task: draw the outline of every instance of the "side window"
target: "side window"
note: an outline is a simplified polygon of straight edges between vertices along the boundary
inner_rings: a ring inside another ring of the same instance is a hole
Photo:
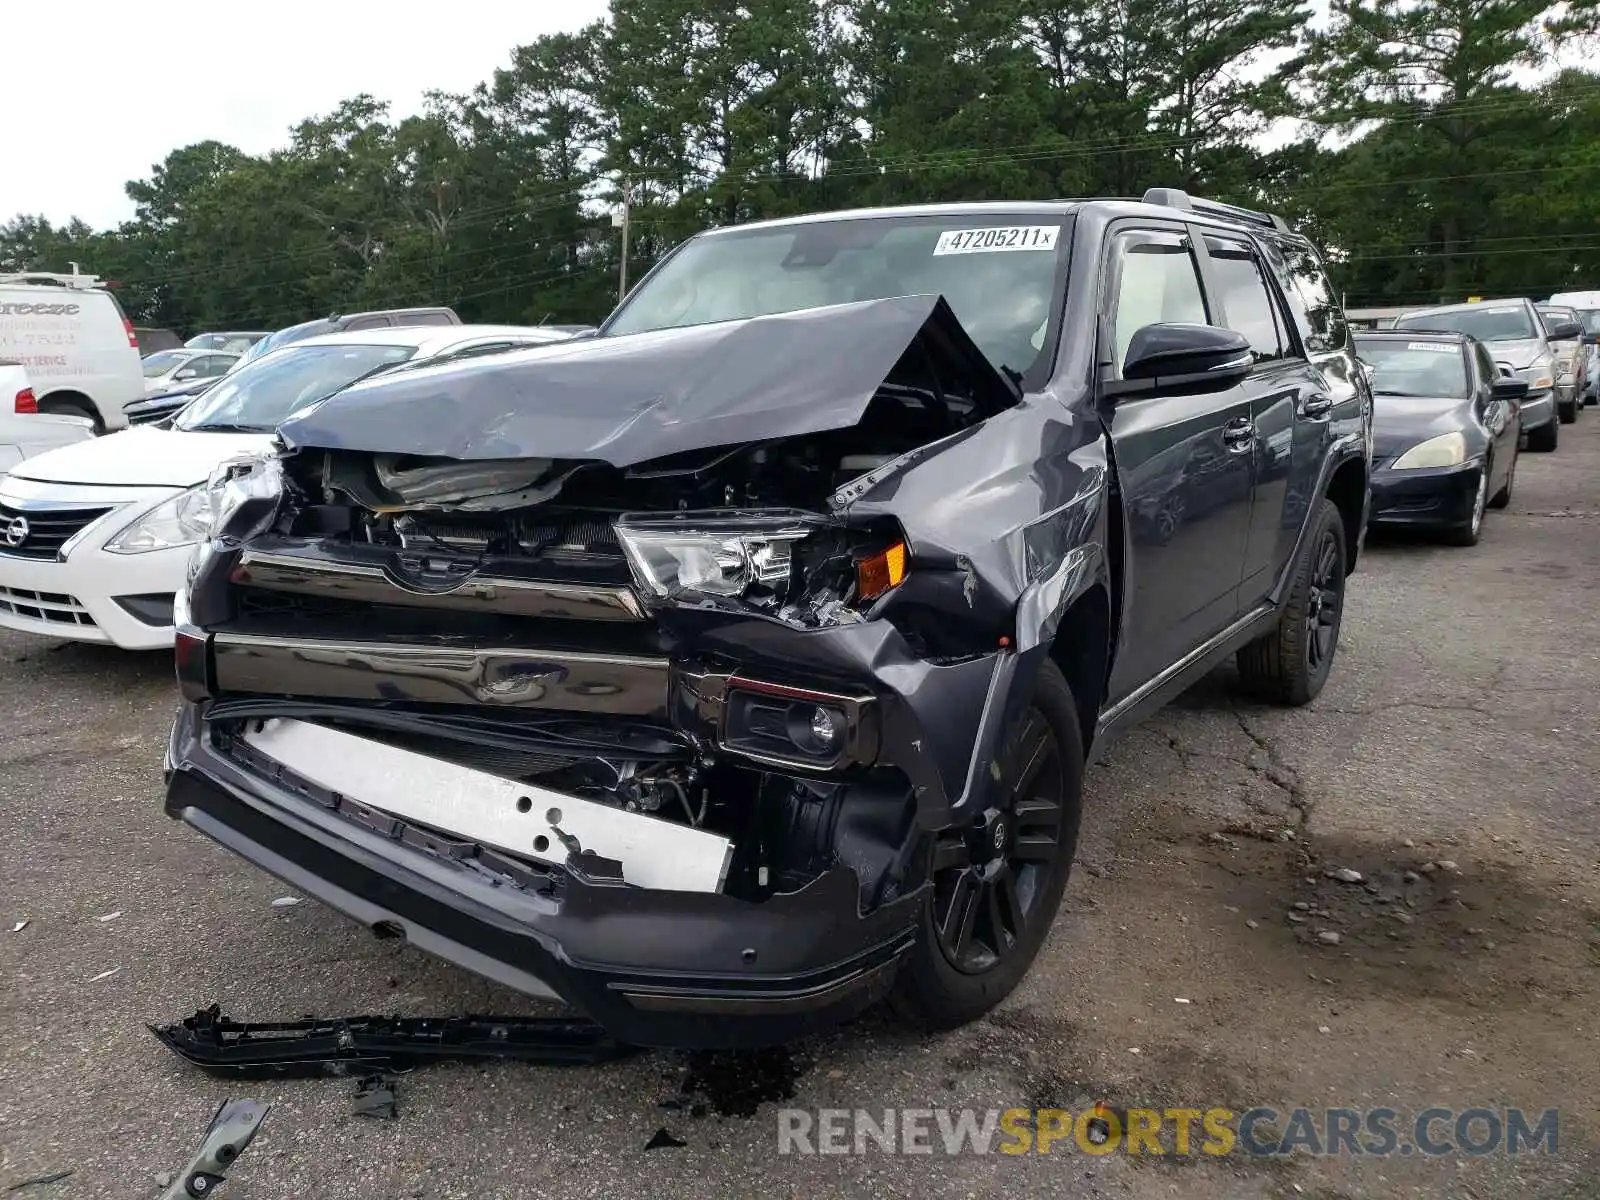
[[[1291,307],[1304,324],[1307,348],[1315,353],[1342,349],[1347,343],[1347,328],[1342,312],[1334,298],[1321,262],[1316,253],[1305,245],[1287,245],[1283,267],[1288,285],[1287,291]]]
[[[342,331],[355,331],[389,327],[390,323],[388,318],[380,315],[356,319],[343,326]]]
[[[230,360],[222,356],[214,355],[202,357],[196,364],[198,377],[212,378],[225,373]]]
[[[1205,240],[1213,281],[1218,289],[1221,312],[1218,319],[1229,328],[1248,338],[1256,363],[1291,357],[1294,345],[1287,336],[1272,292],[1255,252],[1248,243],[1208,236]]]
[[[445,313],[421,313],[403,319],[403,323],[408,325],[443,326],[454,324]]]
[[[1196,266],[1187,240],[1174,233],[1142,231],[1116,235],[1113,245],[1114,298],[1111,303],[1114,367],[1119,374],[1132,338],[1137,329],[1153,323],[1208,323],[1208,316]]]

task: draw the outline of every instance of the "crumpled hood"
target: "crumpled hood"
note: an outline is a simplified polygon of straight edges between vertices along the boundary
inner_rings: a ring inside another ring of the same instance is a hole
[[[1527,339],[1488,342],[1486,346],[1491,356],[1497,363],[1503,362],[1518,370],[1528,367],[1542,354],[1546,351],[1546,342],[1542,339]]]
[[[161,486],[188,487],[205,481],[215,467],[233,455],[269,450],[274,444],[273,435],[176,431],[143,426],[80,442],[28,458],[10,471],[13,476],[44,482],[116,486]]]
[[[559,343],[485,359],[413,370],[356,384],[298,413],[278,431],[287,446],[477,460],[526,458],[603,461],[619,468],[688,451],[846,428],[858,422],[877,389],[918,336],[949,380],[952,369],[987,414],[1012,405],[1020,398],[1016,388],[987,361],[941,297],[923,295],[857,302],[727,322]]]

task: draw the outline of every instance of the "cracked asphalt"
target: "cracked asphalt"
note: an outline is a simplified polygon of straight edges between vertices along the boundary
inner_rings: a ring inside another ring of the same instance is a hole
[[[440,1066],[401,1078],[397,1120],[352,1117],[350,1080],[227,1084],[183,1067],[144,1030],[215,1000],[237,1016],[271,1020],[310,1012],[533,1012],[536,1005],[368,932],[311,902],[273,908],[286,889],[161,815],[159,766],[172,695],[167,659],[0,634],[0,973],[0,1188],[68,1169],[70,1177],[19,1189],[21,1198],[156,1196],[159,1177],[183,1163],[222,1097],[249,1094],[275,1107],[222,1193],[234,1199],[765,1195],[1173,1197],[1219,1200],[1417,1196],[1575,1200],[1600,1194],[1593,1097],[1600,1093],[1599,773],[1600,652],[1590,631],[1600,560],[1600,413],[1589,409],[1555,455],[1524,455],[1511,510],[1490,515],[1481,545],[1457,550],[1404,539],[1373,542],[1352,582],[1339,657],[1324,696],[1304,710],[1263,709],[1241,700],[1225,667],[1123,740],[1088,778],[1084,834],[1067,901],[1039,961],[1019,991],[991,1017],[946,1037],[918,1038],[880,1014],[761,1062],[705,1062],[657,1052],[595,1069]],[[779,1155],[776,1108],[1061,1107],[1076,1112],[1099,1099],[1116,1108],[1472,1107],[1561,1109],[1558,1151],[1520,1156],[1091,1157],[1061,1142],[1049,1156]],[[739,1088],[777,1081],[794,1094],[735,1116]],[[686,1144],[645,1150],[660,1128]],[[1362,873],[1362,884],[1329,877],[1339,867]]]

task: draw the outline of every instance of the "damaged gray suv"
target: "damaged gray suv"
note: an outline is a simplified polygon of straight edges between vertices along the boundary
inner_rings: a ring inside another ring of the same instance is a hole
[[[1277,703],[1305,704],[1327,680],[1367,513],[1371,397],[1314,248],[1277,219],[1162,190],[1135,201],[951,205],[832,214],[723,229],[690,238],[652,271],[592,338],[361,381],[284,423],[279,455],[229,464],[211,481],[211,531],[179,600],[178,673],[185,699],[168,747],[168,811],[269,872],[372,927],[533,995],[560,998],[629,1043],[696,1047],[771,1044],[841,1021],[885,995],[905,1017],[938,1028],[973,1020],[1010,993],[1034,959],[1058,909],[1077,839],[1084,768],[1116,735],[1230,655],[1246,688]]]

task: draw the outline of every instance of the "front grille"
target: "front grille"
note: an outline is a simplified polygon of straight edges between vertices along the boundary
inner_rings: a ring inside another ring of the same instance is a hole
[[[51,507],[43,508],[18,508],[0,502],[0,554],[16,557],[39,559],[55,559],[63,545],[89,525],[110,511],[110,506],[86,508]]]
[[[0,611],[28,619],[70,626],[94,627],[96,623],[87,610],[71,595],[11,588],[0,585]]]

